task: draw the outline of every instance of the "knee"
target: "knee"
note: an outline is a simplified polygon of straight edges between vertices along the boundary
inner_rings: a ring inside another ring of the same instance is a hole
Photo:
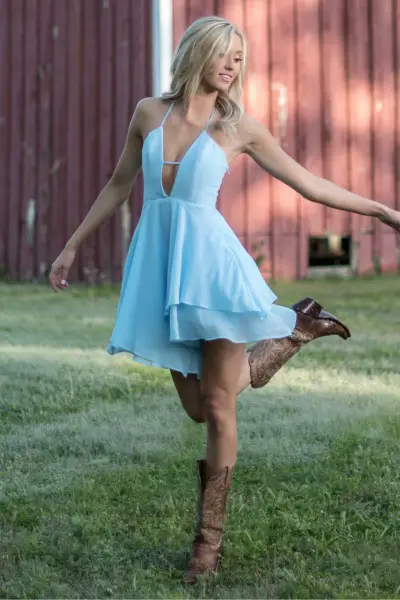
[[[189,417],[196,423],[205,423],[206,419],[204,414],[203,412],[191,411],[186,411]]]
[[[235,419],[235,402],[225,390],[220,389],[204,395],[203,404],[205,411],[205,418],[208,424],[212,426],[216,431],[221,431],[230,426]]]

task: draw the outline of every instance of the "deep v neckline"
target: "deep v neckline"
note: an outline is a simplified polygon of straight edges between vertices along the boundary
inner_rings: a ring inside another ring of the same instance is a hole
[[[164,134],[163,127],[160,127],[161,135],[161,141],[160,139],[162,157],[161,164],[161,171],[160,176],[161,188],[163,193],[165,197],[172,197],[175,189],[180,173],[182,169],[182,165],[185,159],[193,148],[203,135],[203,134],[206,133],[203,129],[198,136],[194,140],[187,149],[179,162],[169,162],[165,163],[163,160]],[[175,176],[170,193],[166,193],[164,188],[163,177],[164,164],[177,164],[178,167],[176,171]]]
[[[172,197],[181,171],[184,160],[196,144],[206,132],[214,112],[214,105],[209,117],[205,125],[199,134],[195,138],[186,150],[179,161],[164,161],[164,125],[173,107],[175,102],[173,101],[167,111],[159,128],[161,133],[160,137],[161,155],[161,165],[160,182],[163,195],[168,198]],[[165,164],[178,165],[170,192],[167,194],[164,188],[163,178],[164,166]]]

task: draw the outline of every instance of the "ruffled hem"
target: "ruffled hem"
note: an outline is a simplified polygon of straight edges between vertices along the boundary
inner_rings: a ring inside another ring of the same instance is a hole
[[[218,339],[227,339],[234,343],[245,343],[254,342],[265,339],[281,338],[291,334],[295,326],[296,313],[291,309],[274,305],[267,317],[260,317],[254,314],[243,314],[212,310],[191,306],[180,305],[171,307],[169,318],[170,323],[168,328],[170,339],[164,343],[154,343],[150,336],[146,343],[146,349],[139,351],[133,347],[135,343],[110,341],[107,347],[107,352],[112,355],[124,352],[131,354],[133,360],[144,365],[157,367],[181,372],[185,377],[190,373],[194,373],[199,377],[201,373],[203,360],[203,342]],[[116,335],[116,339],[121,336]]]
[[[142,214],[141,221],[133,237],[126,262],[114,329],[107,350],[111,354],[126,352],[132,354],[134,360],[140,363],[179,371],[184,374],[201,372],[203,349],[202,340],[227,339],[235,343],[248,343],[265,339],[282,338],[292,334],[296,321],[296,314],[292,309],[274,305],[277,297],[264,280],[254,260],[248,253],[218,210],[205,210],[189,203],[171,201],[150,205]]]
[[[147,356],[137,353],[132,348],[117,345],[110,341],[106,348],[107,354],[114,355],[121,353],[126,353],[131,354],[132,360],[145,366],[151,366],[181,372],[186,378],[188,374],[195,374],[199,377],[201,372],[202,360],[202,355],[199,347],[188,353],[186,347],[179,357],[173,355],[174,353],[166,351],[161,357],[159,349],[147,350]],[[159,358],[150,358],[151,352],[156,352]]]
[[[220,232],[215,231],[207,237],[201,238],[193,226],[189,235],[184,227],[184,234],[177,228],[174,232],[174,237],[168,253],[167,288],[164,315],[168,316],[172,306],[189,305],[213,311],[221,311],[233,313],[252,313],[267,317],[277,297],[264,280],[256,264],[235,236],[230,239],[226,231]],[[188,246],[187,239],[191,239],[194,249]],[[204,261],[200,262],[199,257],[204,257]]]
[[[200,340],[227,339],[235,343],[245,343],[257,341],[261,339],[272,339],[286,337],[293,332],[296,322],[296,313],[292,309],[274,305],[270,306],[268,313],[260,311],[243,311],[237,312],[216,310],[182,303],[169,308],[169,329],[171,342],[183,342],[187,340]]]

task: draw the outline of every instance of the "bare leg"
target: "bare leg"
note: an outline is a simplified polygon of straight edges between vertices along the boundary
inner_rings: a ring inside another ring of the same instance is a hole
[[[218,470],[227,467],[233,467],[236,461],[237,447],[236,404],[238,377],[244,358],[246,344],[236,344],[224,339],[213,340],[204,343],[204,360],[200,383],[201,395],[205,412],[207,427],[207,444],[206,461],[208,466],[213,470]]]
[[[262,340],[247,350],[238,369],[239,377],[235,376],[237,396],[248,387],[257,388],[265,386],[270,380],[288,360],[300,351],[303,346],[313,340],[330,335],[337,335],[345,339],[350,338],[350,332],[346,326],[337,319],[322,309],[320,305],[310,298],[306,298],[291,307],[297,311],[296,327],[292,335],[284,338]],[[200,383],[196,376],[192,374],[185,378],[180,372],[170,371],[183,406],[188,415],[196,422],[205,422],[204,408],[201,400]]]
[[[170,370],[171,376],[183,407],[186,412],[191,419],[198,423],[205,423],[204,407],[201,398],[200,382],[196,374],[189,374],[186,378],[181,372]],[[250,367],[247,353],[245,355],[240,366],[240,371],[239,378],[236,385],[236,397],[249,386],[251,382],[250,375]]]
[[[204,405],[207,424],[207,453],[206,460],[198,460],[198,512],[195,538],[192,547],[191,558],[184,575],[184,583],[195,583],[200,574],[218,570],[222,551],[222,537],[227,497],[231,482],[237,453],[236,402],[236,393],[240,370],[246,349],[246,344],[235,344],[225,339],[218,339],[204,343],[203,366],[200,383],[201,395]]]
[[[205,418],[204,411],[201,400],[200,382],[195,374],[189,374],[186,378],[181,372],[170,370],[173,381],[184,409],[191,419],[198,423],[205,423]]]

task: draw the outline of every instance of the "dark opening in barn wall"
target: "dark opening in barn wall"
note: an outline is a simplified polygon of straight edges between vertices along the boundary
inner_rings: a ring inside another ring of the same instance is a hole
[[[309,238],[309,267],[326,267],[347,266],[351,266],[352,240],[351,236],[331,235],[325,236],[314,236]]]

